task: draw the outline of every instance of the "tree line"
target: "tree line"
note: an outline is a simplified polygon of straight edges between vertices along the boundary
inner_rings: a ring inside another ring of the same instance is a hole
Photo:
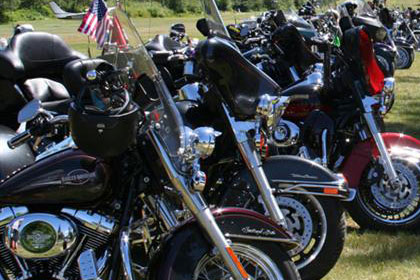
[[[122,3],[126,5],[131,16],[140,16],[162,17],[176,14],[191,13],[199,13],[202,11],[200,1],[198,0],[121,0]],[[41,19],[47,17],[53,17],[53,14],[48,4],[51,0],[0,0],[0,22],[16,21],[21,20],[32,20]],[[289,8],[301,5],[305,0],[216,0],[219,8],[223,11],[233,10],[242,12],[263,10],[275,8]],[[58,5],[66,11],[75,12],[86,10],[92,0],[54,0]],[[111,6],[115,4],[115,0],[108,0],[108,5]]]

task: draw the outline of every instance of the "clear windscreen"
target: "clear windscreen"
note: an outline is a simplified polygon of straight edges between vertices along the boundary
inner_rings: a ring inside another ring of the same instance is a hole
[[[287,20],[288,21],[298,25],[305,26],[305,25],[313,27],[311,23],[307,21],[300,16],[299,16],[295,10],[291,9],[287,10],[289,11],[284,12],[284,14]]]
[[[340,4],[339,6],[340,10],[342,10],[346,9],[347,11],[350,15],[361,16],[376,17],[375,13],[367,2],[363,0],[354,0],[350,1],[346,1]],[[349,3],[353,4],[355,7],[353,11],[348,11],[347,7]]]
[[[355,0],[355,2],[357,5],[357,7],[355,11],[357,15],[363,16],[367,16],[374,17],[376,16],[375,12],[373,11],[371,7],[366,1],[362,0]]]
[[[160,103],[150,115],[150,122],[151,126],[159,136],[166,151],[174,163],[179,169],[181,161],[180,154],[185,148],[185,137],[183,121],[170,93],[162,79],[159,71],[147,51],[139,33],[130,20],[124,11],[119,8],[115,8],[110,11],[110,17],[112,22],[108,29],[107,39],[104,48],[102,58],[115,65],[120,69],[130,70],[131,74],[135,79],[146,75],[153,81],[159,97]]]
[[[216,3],[215,4],[215,0],[201,0],[203,8],[204,13],[207,20],[208,20],[209,30],[212,35],[224,38],[230,38],[230,36],[226,28],[226,26],[222,18],[219,10]]]

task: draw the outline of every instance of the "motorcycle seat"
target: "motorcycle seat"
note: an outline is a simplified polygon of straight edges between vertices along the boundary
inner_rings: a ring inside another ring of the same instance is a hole
[[[146,49],[149,51],[170,51],[175,50],[181,48],[181,44],[178,42],[172,39],[167,35],[165,35],[159,34],[161,35],[156,35],[150,42],[146,44]]]
[[[30,100],[37,99],[43,102],[61,100],[70,98],[70,95],[64,85],[58,82],[49,79],[41,78],[37,78],[33,79],[25,80],[24,87],[24,91],[28,96]]]
[[[4,51],[0,51],[0,79],[13,80],[13,81],[18,80],[24,77],[24,67],[20,59],[12,52],[8,50],[2,50]]]
[[[44,77],[49,78],[53,77],[57,78],[61,78],[66,64],[76,59],[85,58],[85,56],[71,49],[59,36],[43,32],[25,32],[14,36],[11,40],[7,50],[6,57],[8,57],[9,61],[13,61],[13,66],[17,66],[14,71],[20,73],[21,73],[23,64],[24,76],[20,75],[13,80],[36,78]],[[13,71],[12,67],[9,71]]]

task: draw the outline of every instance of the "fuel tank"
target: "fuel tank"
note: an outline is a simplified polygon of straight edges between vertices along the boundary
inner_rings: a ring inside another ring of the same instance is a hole
[[[101,160],[86,154],[79,150],[75,150],[71,149],[52,156],[48,157],[20,170],[15,171],[4,179],[0,181],[0,204],[7,205],[13,204],[26,205],[46,205],[87,206],[92,204],[100,199],[106,194],[109,189],[110,167]]]
[[[289,104],[283,116],[285,118],[294,121],[301,121],[305,120],[310,113],[315,110],[319,110],[328,111],[329,109],[323,101],[322,92],[323,89],[322,76],[320,73],[313,73],[307,77],[302,81],[291,86],[283,90],[281,93],[282,96],[288,96],[292,97],[292,101]]]

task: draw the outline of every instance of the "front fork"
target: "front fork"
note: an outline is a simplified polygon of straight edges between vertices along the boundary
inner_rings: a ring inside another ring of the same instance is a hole
[[[230,117],[230,113],[223,103],[225,114],[228,119],[241,155],[257,186],[264,202],[265,207],[268,211],[273,221],[287,229],[286,219],[281,211],[273,192],[268,179],[262,166],[262,163],[253,144],[248,137],[248,131],[256,128],[251,126],[255,123],[249,122],[236,122],[233,117]]]
[[[215,247],[216,247],[230,272],[235,280],[246,280],[250,279],[238,258],[232,250],[228,241],[218,226],[214,217],[207,205],[204,201],[200,193],[192,190],[190,184],[184,176],[178,173],[172,162],[158,138],[152,130],[149,130],[148,134],[162,162],[171,182],[180,193],[185,204],[193,214],[203,230],[205,231]]]
[[[382,165],[386,174],[389,178],[390,184],[393,188],[398,189],[401,187],[401,182],[397,173],[392,163],[391,157],[385,144],[373,114],[372,106],[375,102],[372,97],[366,97],[363,99],[364,111],[365,111],[363,115],[371,133],[379,152],[380,158],[380,162]]]

